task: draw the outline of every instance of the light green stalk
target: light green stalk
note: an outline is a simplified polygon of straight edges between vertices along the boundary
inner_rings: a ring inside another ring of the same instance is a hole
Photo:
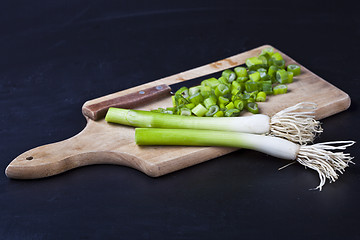
[[[203,130],[193,129],[172,129],[150,128],[135,128],[135,140],[138,145],[172,145],[195,146],[212,146],[229,147],[242,148],[254,150],[280,158],[290,160],[295,160],[300,146],[285,139],[268,136],[244,133],[224,131]]]
[[[260,114],[250,116],[242,117],[212,118],[206,117],[184,116],[150,112],[151,111],[132,110],[116,108],[109,108],[105,121],[109,122],[138,127],[165,128],[200,129],[231,131],[260,134],[265,134],[269,132],[270,128],[270,119],[268,116]]]

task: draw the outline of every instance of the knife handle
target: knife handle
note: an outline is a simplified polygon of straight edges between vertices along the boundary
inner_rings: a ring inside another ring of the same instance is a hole
[[[171,89],[168,85],[164,84],[159,85],[134,92],[124,95],[116,96],[116,94],[112,97],[102,101],[94,102],[90,101],[85,103],[82,108],[83,114],[93,120],[98,120],[106,116],[107,110],[111,107],[115,107],[129,109],[137,107],[154,100],[158,99],[167,95],[170,93]]]

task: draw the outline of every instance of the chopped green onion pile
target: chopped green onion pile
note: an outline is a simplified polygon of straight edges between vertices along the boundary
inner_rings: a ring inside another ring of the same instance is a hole
[[[266,101],[268,95],[272,95],[283,94],[287,92],[287,84],[293,82],[293,77],[300,74],[300,66],[293,64],[286,66],[283,58],[279,52],[274,52],[274,48],[266,48],[256,57],[251,57],[246,60],[246,67],[241,66],[224,70],[219,78],[210,78],[202,81],[200,86],[195,86],[190,88],[184,87],[180,88],[172,97],[173,107],[167,108],[160,108],[151,111],[157,112],[187,116],[210,117],[230,117],[239,116],[244,109],[252,113],[259,113],[258,102],[262,102]]]

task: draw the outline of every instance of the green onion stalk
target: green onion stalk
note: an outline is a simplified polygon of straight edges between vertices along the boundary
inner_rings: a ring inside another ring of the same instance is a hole
[[[330,151],[333,150],[344,150],[355,143],[354,141],[340,141],[321,143],[310,145],[300,145],[292,142],[285,139],[271,136],[225,131],[204,130],[194,129],[176,129],[154,128],[135,128],[135,140],[137,145],[171,145],[194,146],[213,146],[243,148],[254,150],[279,158],[289,160],[300,163],[306,168],[310,168],[318,172],[320,180],[320,184],[315,188],[321,191],[327,179],[332,183],[338,179],[339,173],[342,174],[352,161],[353,158],[347,153]]]
[[[148,111],[123,109],[119,108],[109,108],[105,120],[108,122],[121,124],[135,127],[150,128],[190,129],[201,129],[225,131],[231,131],[258,134],[265,134],[284,138],[297,143],[302,144],[313,142],[316,136],[322,132],[322,129],[319,121],[315,120],[314,112],[317,106],[314,103],[303,102],[291,107],[285,109],[277,113],[272,117],[262,114],[257,114],[249,116],[235,117],[200,117],[192,116],[172,115]],[[211,115],[216,110],[212,109],[208,111],[205,109],[196,109],[198,112],[202,111],[204,115]]]

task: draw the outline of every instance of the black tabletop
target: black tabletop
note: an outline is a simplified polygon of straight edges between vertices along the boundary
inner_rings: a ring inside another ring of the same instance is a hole
[[[48,1],[2,1],[0,9],[0,48],[1,170],[5,168],[15,157],[31,148],[66,139],[80,132],[87,123],[80,110],[85,101],[145,83],[203,65],[267,44],[273,45],[318,75],[350,95],[352,103],[348,110],[322,120],[324,132],[315,142],[338,140],[359,140],[359,47],[360,21],[357,9],[345,2],[331,1],[319,3],[315,1],[143,1]],[[319,184],[317,173],[297,163],[278,171],[286,162],[248,149],[239,151],[157,178],[152,178],[134,169],[122,166],[106,165],[87,166],[45,179],[31,180],[12,180],[0,174],[0,239],[360,239],[360,233],[357,226],[360,218],[360,169],[358,164],[351,165],[336,183],[327,183],[321,192],[308,190]],[[359,149],[356,145],[346,151],[355,156],[354,162],[358,163]]]

